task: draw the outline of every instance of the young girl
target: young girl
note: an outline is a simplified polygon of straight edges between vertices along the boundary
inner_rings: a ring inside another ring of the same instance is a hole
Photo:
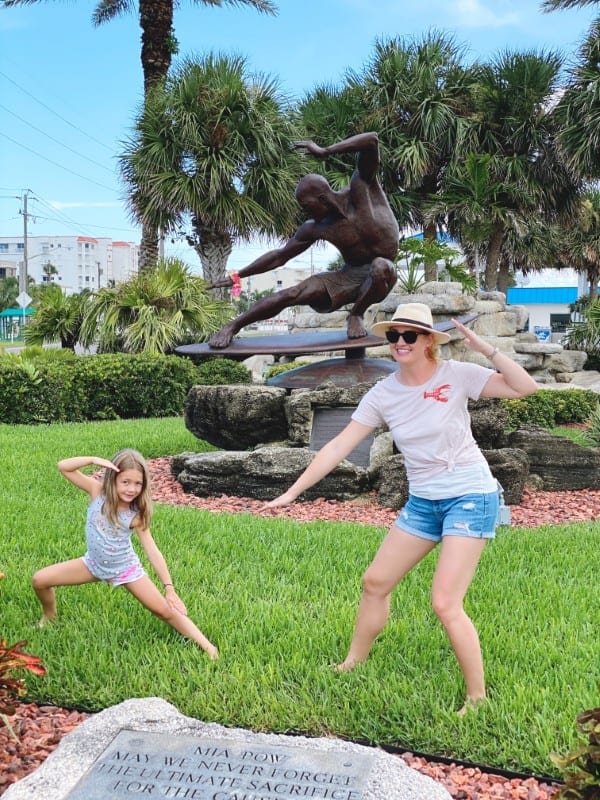
[[[33,587],[42,605],[43,613],[39,623],[41,627],[56,616],[55,586],[78,585],[102,580],[115,587],[122,586],[156,616],[199,645],[213,660],[218,657],[217,649],[187,616],[186,607],[176,593],[165,559],[155,543],[149,528],[152,512],[152,505],[148,469],[144,458],[136,450],[124,449],[116,454],[111,461],[102,458],[85,456],[65,459],[58,463],[58,468],[66,479],[89,494],[91,501],[88,508],[86,526],[87,551],[83,557],[49,566],[36,572],[32,581]],[[132,546],[131,535],[135,531],[155,573],[165,589],[164,597],[146,574]],[[82,473],[80,469],[92,465],[105,469],[102,483],[92,476]]]

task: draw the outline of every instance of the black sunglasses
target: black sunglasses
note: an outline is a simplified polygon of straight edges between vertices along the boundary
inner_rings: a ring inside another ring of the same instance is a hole
[[[418,335],[428,335],[428,332],[410,330],[401,332],[394,329],[390,329],[385,332],[386,339],[391,343],[397,343],[401,337],[406,344],[413,344],[416,342]]]

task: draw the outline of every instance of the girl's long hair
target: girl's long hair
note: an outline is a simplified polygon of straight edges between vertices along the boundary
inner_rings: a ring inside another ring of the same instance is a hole
[[[141,493],[130,506],[137,512],[138,527],[142,530],[149,528],[152,515],[152,505],[149,472],[147,464],[144,458],[138,451],[131,449],[122,449],[111,460],[114,465],[118,467],[119,471],[132,470],[139,471],[142,475],[143,484]],[[103,478],[103,493],[104,499],[102,512],[114,526],[118,526],[118,498],[116,490],[116,480],[118,473],[111,469],[106,469]]]

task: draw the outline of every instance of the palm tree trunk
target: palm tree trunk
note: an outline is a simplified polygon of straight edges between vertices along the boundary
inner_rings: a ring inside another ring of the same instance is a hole
[[[168,45],[173,36],[173,0],[139,0],[139,22],[142,33],[141,59],[144,84],[144,97],[147,98],[152,86],[165,80],[171,63],[173,47]],[[139,271],[154,269],[158,260],[158,227],[146,221],[142,227],[142,237],[140,246]]]
[[[436,281],[437,277],[437,266],[435,262],[424,263],[424,273],[425,281]],[[429,222],[424,226],[423,233],[423,237],[432,241],[437,241],[437,226],[435,222]]]
[[[493,227],[491,236],[489,240],[488,245],[486,261],[484,289],[487,291],[496,291],[498,280],[498,269],[504,232],[504,227],[502,223],[496,222]]]
[[[149,223],[144,223],[142,227],[142,236],[140,245],[139,262],[139,271],[151,270],[156,266],[158,259],[158,229],[153,225]]]
[[[499,266],[497,280],[497,285],[498,291],[502,292],[506,295],[508,290],[511,274],[511,265],[508,258],[505,257],[501,259]]]
[[[194,237],[188,237],[188,241],[194,248],[199,255],[205,281],[210,284],[225,278],[227,274],[227,262],[232,250],[233,243],[230,234],[225,231],[216,231],[204,225],[196,218],[192,218],[192,225],[194,232]],[[225,296],[225,289],[212,289],[211,293],[213,297],[221,299]]]
[[[598,294],[598,274],[597,270],[593,269],[588,269],[587,274],[588,274],[589,288],[589,292],[590,300],[593,301],[597,298]]]
[[[144,83],[144,95],[146,96],[153,85],[166,79],[171,62],[174,44],[170,44],[173,36],[173,0],[139,0],[139,22],[142,33],[141,59]]]

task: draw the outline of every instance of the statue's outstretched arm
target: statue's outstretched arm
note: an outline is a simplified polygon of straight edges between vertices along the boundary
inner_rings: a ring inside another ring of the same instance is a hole
[[[248,265],[240,270],[236,275],[243,278],[264,273],[282,266],[292,258],[300,254],[309,248],[313,242],[311,239],[303,239],[297,238],[297,234],[292,237],[282,247],[267,252],[260,256]],[[232,277],[228,276],[209,285],[207,289],[229,287],[233,284]]]
[[[366,132],[348,138],[327,147],[321,147],[311,140],[303,140],[292,143],[295,148],[304,150],[315,157],[321,159],[334,155],[350,153],[358,153],[357,164],[357,169],[360,175],[364,180],[369,181],[373,179],[379,166],[379,140],[376,132]]]

